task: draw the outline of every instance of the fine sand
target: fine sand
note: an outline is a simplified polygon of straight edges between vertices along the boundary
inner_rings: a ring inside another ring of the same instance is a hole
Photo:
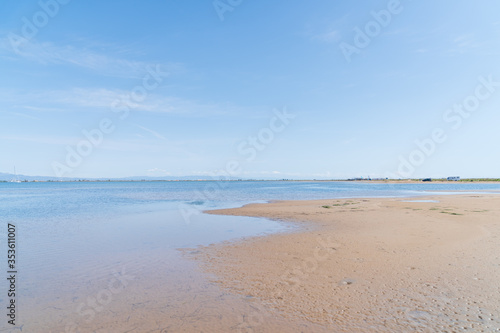
[[[500,332],[500,194],[465,194],[457,196],[440,196],[410,199],[395,198],[349,199],[310,201],[291,201],[249,205],[241,208],[211,211],[212,214],[241,215],[270,218],[294,223],[299,227],[291,232],[202,247],[193,256],[220,286],[232,293],[254,301],[253,311],[242,316],[238,328],[239,332],[273,332],[281,331],[267,324],[281,317],[290,322],[300,320],[333,332]],[[304,327],[283,327],[282,331],[290,332],[315,331]],[[403,202],[424,199],[440,202]]]

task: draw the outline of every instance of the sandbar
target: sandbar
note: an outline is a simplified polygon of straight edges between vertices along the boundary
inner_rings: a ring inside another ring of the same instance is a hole
[[[292,231],[201,247],[195,258],[205,272],[210,273],[214,282],[234,294],[255,299],[264,311],[252,314],[255,319],[246,323],[244,332],[270,332],[274,330],[266,325],[266,315],[270,313],[291,320],[304,320],[333,332],[482,332],[500,331],[500,194],[463,194],[421,197],[413,203],[407,198],[392,198],[340,199],[305,201],[285,201],[248,205],[240,208],[208,211],[215,214],[262,217],[281,221],[297,226]]]

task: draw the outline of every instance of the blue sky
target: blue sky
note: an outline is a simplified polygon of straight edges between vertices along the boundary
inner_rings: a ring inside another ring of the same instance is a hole
[[[166,176],[207,175],[236,169],[234,176],[266,178],[429,177],[459,175],[465,177],[499,177],[500,107],[500,21],[497,1],[351,1],[214,1],[147,1],[93,1],[59,0],[23,1],[5,0],[0,3],[0,171],[31,175],[81,177]],[[472,111],[459,113],[452,108],[458,104]],[[276,114],[294,115],[280,124]],[[83,132],[95,134],[93,143]],[[440,130],[441,141],[431,133]]]

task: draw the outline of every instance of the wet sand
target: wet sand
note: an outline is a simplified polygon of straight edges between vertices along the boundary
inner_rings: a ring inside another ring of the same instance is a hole
[[[291,201],[249,205],[241,208],[211,211],[212,214],[256,216],[291,222],[300,227],[298,231],[202,247],[188,256],[197,261],[203,270],[212,275],[212,280],[229,293],[253,300],[252,311],[240,317],[238,330],[242,332],[275,332],[277,320],[283,319],[287,322],[307,322],[332,332],[500,332],[500,196],[492,194],[422,197],[413,200],[434,200],[440,202],[406,202],[414,199],[351,199],[308,201]],[[316,328],[292,326],[280,331],[297,332],[315,332]]]
[[[242,297],[220,289],[217,285],[207,282],[206,275],[199,272],[195,262],[185,260],[180,255],[170,255],[157,251],[138,254],[130,253],[125,260],[123,256],[104,258],[105,264],[103,268],[89,267],[78,268],[77,279],[70,279],[56,286],[47,282],[43,289],[50,291],[51,299],[43,295],[35,295],[29,298],[24,297],[21,304],[22,326],[18,328],[0,328],[0,332],[94,333],[125,332],[133,333],[208,332],[247,332],[246,323],[260,324],[265,317],[267,329],[276,332],[306,331],[311,332],[328,332],[324,327],[299,318],[292,320],[284,318],[271,309],[267,309],[261,306],[256,298]],[[101,272],[100,277],[95,276],[97,271]],[[190,250],[183,255],[192,255]]]

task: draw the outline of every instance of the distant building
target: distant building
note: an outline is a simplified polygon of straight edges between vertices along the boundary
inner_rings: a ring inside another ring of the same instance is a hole
[[[450,181],[459,181],[460,179],[460,177],[448,177],[447,180]]]

